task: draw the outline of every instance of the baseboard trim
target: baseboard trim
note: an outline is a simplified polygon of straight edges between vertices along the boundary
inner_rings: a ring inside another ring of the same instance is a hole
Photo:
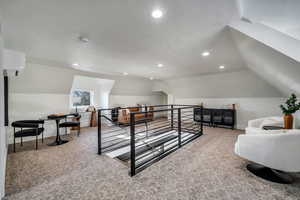
[[[236,129],[241,130],[245,130],[245,126],[240,124],[237,124],[236,127]]]

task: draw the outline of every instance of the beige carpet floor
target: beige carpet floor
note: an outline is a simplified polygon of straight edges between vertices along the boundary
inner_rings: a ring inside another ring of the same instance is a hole
[[[228,129],[212,128],[205,128],[205,134],[192,142],[151,166],[134,177],[128,176],[128,168],[119,161],[103,156],[97,155],[97,137],[96,128],[83,129],[81,137],[71,136],[66,136],[71,141],[61,146],[51,147],[44,144],[49,143],[55,138],[47,139],[37,152],[32,143],[27,143],[21,148],[17,145],[17,153],[10,153],[8,157],[6,183],[6,189],[7,195],[4,199],[29,199],[33,200],[40,199],[84,199],[95,199],[104,200],[112,199],[145,200],[149,199],[154,200],[183,200],[202,199],[211,200],[228,199],[256,200],[260,199],[265,200],[285,200],[300,199],[300,175],[295,173],[296,183],[289,185],[284,185],[268,182],[257,177],[248,172],[245,167],[248,162],[236,156],[233,151],[234,144],[238,135],[244,133],[240,131],[233,131]]]

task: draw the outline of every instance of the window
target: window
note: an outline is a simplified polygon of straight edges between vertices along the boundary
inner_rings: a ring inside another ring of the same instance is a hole
[[[92,99],[92,95],[90,91],[78,90],[74,90],[72,94],[72,101],[73,107],[82,106],[90,106],[92,104],[91,99]]]

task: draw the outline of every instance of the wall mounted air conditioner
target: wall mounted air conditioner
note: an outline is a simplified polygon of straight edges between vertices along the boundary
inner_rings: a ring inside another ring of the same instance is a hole
[[[23,70],[25,67],[25,61],[26,63],[25,55],[24,53],[8,49],[4,49],[3,52],[3,68],[6,72],[6,75],[9,76],[17,76],[19,72]]]

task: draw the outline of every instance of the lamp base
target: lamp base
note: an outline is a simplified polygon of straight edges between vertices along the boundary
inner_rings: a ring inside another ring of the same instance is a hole
[[[248,164],[247,167],[248,170],[255,175],[266,180],[277,183],[284,184],[289,184],[293,183],[293,178],[288,174],[284,172],[272,169],[259,164]]]

